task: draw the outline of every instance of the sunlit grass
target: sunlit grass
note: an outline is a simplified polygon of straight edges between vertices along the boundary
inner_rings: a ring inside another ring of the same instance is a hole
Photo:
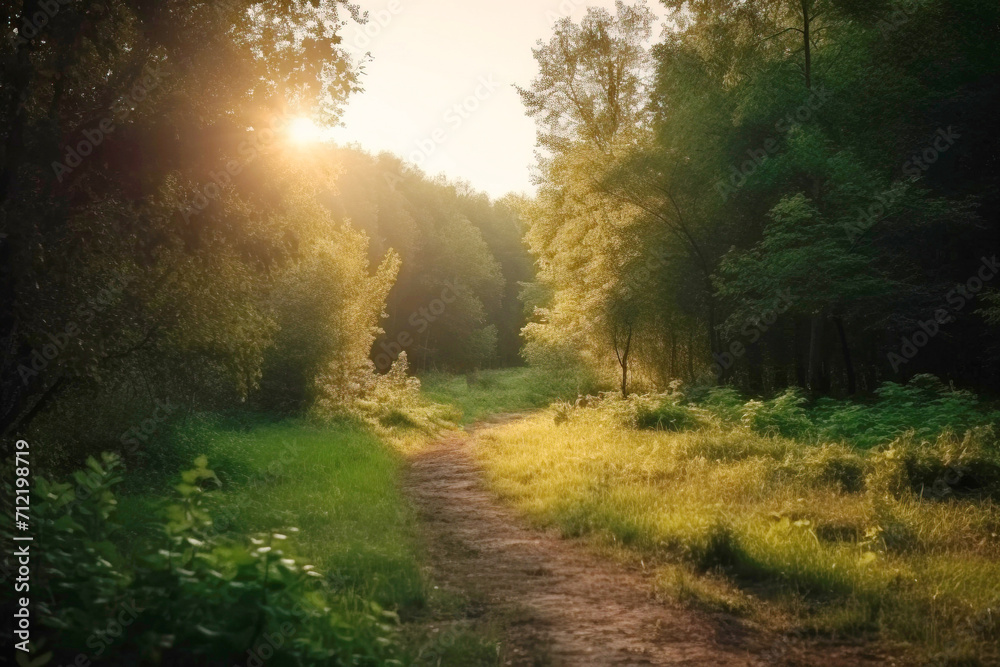
[[[399,489],[399,476],[405,461],[399,451],[364,427],[347,423],[321,427],[298,421],[253,423],[252,429],[210,420],[178,433],[177,448],[205,454],[224,484],[219,495],[219,526],[238,541],[256,533],[299,528],[294,535],[294,551],[322,571],[336,594],[360,601],[374,600],[386,608],[398,612],[403,622],[401,629],[414,664],[426,664],[425,656],[434,656],[434,665],[496,665],[495,641],[482,629],[465,628],[461,621],[462,610],[437,592],[423,572],[424,562],[414,513]],[[151,496],[131,496],[121,500],[121,516],[130,531],[142,530]],[[429,626],[444,623],[452,625],[444,645]]]
[[[743,431],[708,428],[679,433],[626,430],[593,410],[576,410],[569,422],[556,426],[551,412],[482,433],[477,449],[495,489],[540,526],[559,527],[566,536],[581,536],[618,555],[657,568],[660,593],[706,606],[747,614],[772,626],[845,636],[869,636],[914,643],[922,652],[986,664],[996,659],[997,609],[1000,598],[1000,509],[990,500],[922,500],[912,494],[897,497],[874,489],[852,488],[857,464],[867,466],[866,455],[841,446],[815,447]]]
[[[430,400],[456,406],[462,411],[462,422],[467,424],[499,414],[519,412],[541,408],[555,400],[576,398],[581,389],[573,378],[554,378],[538,370],[526,368],[481,371],[468,376],[437,373],[427,374],[421,378],[423,392]]]

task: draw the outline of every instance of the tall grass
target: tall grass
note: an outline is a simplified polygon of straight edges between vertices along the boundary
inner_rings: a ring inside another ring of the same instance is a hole
[[[932,493],[922,487],[917,461],[945,461],[949,457],[971,456],[964,464],[952,459],[956,470],[997,458],[988,430],[963,440],[946,434],[930,444],[904,438],[875,452],[839,444],[811,445],[741,427],[702,421],[681,432],[640,430],[623,424],[620,407],[551,412],[484,432],[477,449],[495,489],[540,525],[558,527],[568,536],[583,536],[619,554],[658,568],[661,590],[675,596],[750,615],[772,625],[840,636],[873,636],[912,643],[922,654],[957,664],[996,664],[1000,594],[1000,510],[988,490],[945,486]]]

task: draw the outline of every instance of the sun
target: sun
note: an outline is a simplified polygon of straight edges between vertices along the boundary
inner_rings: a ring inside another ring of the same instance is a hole
[[[322,140],[323,136],[323,130],[310,119],[305,117],[299,117],[291,121],[289,125],[289,138],[292,142],[300,144],[307,144],[316,143]]]

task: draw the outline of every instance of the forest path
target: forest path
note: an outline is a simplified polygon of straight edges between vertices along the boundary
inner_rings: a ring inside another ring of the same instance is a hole
[[[433,579],[446,590],[476,602],[482,615],[504,627],[501,665],[562,665],[575,667],[614,665],[819,665],[823,666],[893,664],[856,647],[807,645],[799,641],[765,635],[744,620],[724,614],[710,614],[673,606],[653,598],[651,582],[642,574],[595,555],[580,543],[530,528],[490,493],[473,453],[474,432],[490,424],[479,424],[469,432],[448,433],[412,458],[404,484],[419,512],[431,561]],[[519,415],[506,415],[502,421],[514,420]]]

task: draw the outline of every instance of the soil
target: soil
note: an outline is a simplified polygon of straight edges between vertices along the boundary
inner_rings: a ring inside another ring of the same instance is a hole
[[[643,665],[807,665],[840,666],[902,664],[870,647],[792,638],[769,633],[737,616],[699,611],[655,599],[649,575],[597,555],[582,542],[533,529],[490,493],[473,453],[475,431],[449,433],[412,458],[404,488],[418,507],[435,583],[447,591],[473,602],[468,613],[501,628],[501,665],[564,665],[568,666]]]

